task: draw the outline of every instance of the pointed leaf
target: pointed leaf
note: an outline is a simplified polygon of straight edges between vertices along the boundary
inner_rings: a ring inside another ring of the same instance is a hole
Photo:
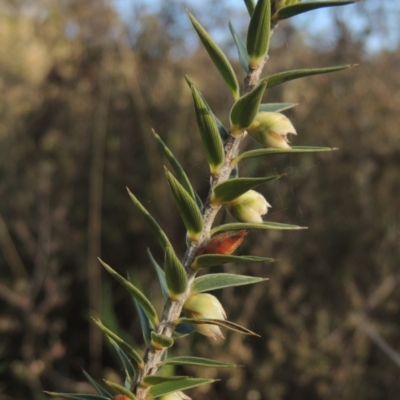
[[[156,261],[152,255],[149,249],[148,248],[148,253],[151,263],[153,266],[157,274],[160,284],[161,288],[164,298],[168,298],[168,289],[166,281],[165,274],[163,270]]]
[[[211,59],[221,75],[236,100],[239,97],[240,93],[239,85],[235,74],[231,65],[225,55],[219,47],[213,40],[211,37],[201,25],[189,11],[188,15],[198,35],[209,55]]]
[[[109,386],[115,390],[120,394],[122,394],[126,395],[129,399],[133,400],[137,400],[136,396],[128,389],[114,382],[108,380],[104,380],[105,383]]]
[[[287,71],[272,75],[266,78],[267,82],[267,88],[273,87],[288,81],[304,77],[309,76],[328,73],[335,72],[354,67],[356,64],[348,64],[339,66],[324,68],[306,69]]]
[[[226,328],[233,331],[244,334],[245,335],[256,336],[260,337],[261,336],[257,334],[246,328],[227,320],[215,319],[207,319],[203,318],[199,319],[184,318],[180,318],[179,321],[184,323],[199,324],[199,325],[204,324],[208,324],[215,325]]]
[[[176,381],[180,381],[185,380],[189,378],[188,376],[163,376],[151,375],[153,376],[148,376],[144,378],[142,382],[143,382],[144,386],[152,386],[167,382]]]
[[[243,275],[222,273],[217,273],[215,274],[210,274],[204,275],[200,277],[195,278],[191,286],[192,292],[200,293],[219,289],[229,287],[248,285],[261,282],[269,279],[267,278],[263,278]]]
[[[170,337],[163,335],[157,334],[155,331],[151,332],[151,344],[153,348],[154,349],[158,350],[165,349],[170,347],[174,344],[174,340]]]
[[[231,202],[243,194],[259,185],[267,182],[276,180],[282,177],[283,173],[279,175],[277,175],[261,178],[242,178],[230,179],[217,185],[212,191],[211,204],[217,206],[227,202]]]
[[[268,51],[270,37],[271,17],[271,0],[258,0],[250,21],[247,37],[247,51],[249,59],[249,65],[250,69],[256,69],[259,65],[262,59],[264,58]]]
[[[194,105],[195,108],[196,118],[200,133],[203,145],[212,175],[217,175],[224,161],[225,155],[221,136],[216,117],[214,116],[199,90],[191,83],[191,88]]]
[[[163,365],[186,365],[207,367],[222,368],[233,368],[237,365],[232,363],[227,363],[214,360],[200,357],[183,356],[179,357],[170,358],[160,364]]]
[[[173,334],[174,336],[174,338],[180,338],[188,335],[196,331],[188,324],[179,324],[177,325],[176,326]]]
[[[125,353],[120,347],[112,338],[108,337],[109,340],[111,344],[114,348],[118,355],[124,368],[125,374],[125,380],[126,386],[130,387],[136,376],[136,371],[129,358]]]
[[[321,8],[339,6],[348,5],[354,3],[359,0],[346,1],[340,0],[334,1],[316,1],[300,3],[295,4],[291,5],[278,9],[276,13],[272,17],[272,22],[276,23],[281,20],[289,18],[306,12]]]
[[[84,370],[83,371],[83,372],[86,378],[89,382],[97,391],[100,395],[106,398],[110,398],[113,396],[101,386]]]
[[[70,399],[81,400],[109,400],[112,398],[110,397],[106,397],[98,395],[88,394],[82,394],[62,393],[44,391],[44,393],[49,394],[47,395],[62,397]]]
[[[236,165],[240,161],[247,158],[259,157],[259,156],[279,154],[286,154],[307,153],[328,152],[337,150],[337,148],[322,147],[300,146],[294,146],[289,149],[267,148],[253,150],[245,152],[241,154],[232,161],[232,165]]]
[[[298,103],[266,103],[264,104],[260,104],[259,111],[260,112],[281,112],[285,110],[290,109],[298,105]]]
[[[171,151],[168,147],[156,132],[152,129],[154,136],[160,145],[162,149],[164,154],[168,160],[178,177],[178,179],[187,192],[191,195],[194,200],[196,200],[196,194],[191,184],[187,175],[182,167]]]
[[[246,128],[250,126],[254,119],[257,113],[264,93],[266,88],[267,82],[266,80],[262,80],[254,89],[236,101],[231,110],[230,115],[231,130],[231,134],[236,136],[242,133]]]
[[[105,326],[104,326],[100,320],[96,318],[92,318],[94,322],[101,330],[106,336],[116,342],[122,350],[138,364],[139,369],[143,369],[144,363],[142,357],[128,344],[121,338]]]
[[[252,14],[253,15],[255,7],[255,3],[254,0],[244,0],[246,6],[249,14],[251,18]]]
[[[166,169],[166,176],[175,200],[178,209],[185,225],[188,233],[189,239],[193,241],[197,241],[201,234],[203,227],[203,221],[201,213],[196,203],[193,199],[183,187],[171,173]],[[168,283],[168,277],[167,280]]]
[[[155,398],[174,392],[179,391],[183,391],[192,388],[211,383],[215,381],[214,379],[189,378],[175,381],[166,382],[152,386],[149,390],[149,393]]]
[[[127,189],[128,193],[131,199],[145,219],[146,219],[146,221],[149,225],[153,233],[157,238],[162,248],[165,250],[166,245],[169,244],[169,240],[164,232],[158,224],[146,209],[139,201],[130,191],[127,187]]]
[[[181,294],[185,292],[187,287],[187,273],[184,267],[176,255],[171,246],[167,246],[165,256],[165,261],[164,268],[167,285],[170,299],[174,301],[179,298]]]
[[[272,258],[259,257],[255,256],[245,256],[223,255],[217,255],[207,254],[205,255],[201,255],[195,258],[194,262],[191,266],[191,269],[196,270],[203,268],[215,266],[227,263],[248,263],[246,262],[255,263],[266,263],[275,262],[276,260]]]
[[[211,231],[211,235],[221,232],[229,230],[255,229],[262,230],[294,230],[306,229],[308,228],[299,226],[295,225],[292,225],[280,223],[270,222],[265,221],[262,223],[232,223],[221,225],[214,227]]]
[[[248,68],[249,61],[246,48],[245,45],[237,33],[234,29],[230,21],[229,23],[229,27],[236,46],[238,52],[239,60],[244,71],[247,75],[249,72],[249,66]]]
[[[148,318],[142,307],[139,302],[135,299],[133,299],[135,304],[136,309],[137,309],[141,326],[143,337],[146,344],[147,346],[150,342],[151,338],[151,333],[154,329],[151,322]]]
[[[100,258],[99,260],[108,273],[109,272],[111,276],[121,284],[142,306],[144,311],[152,323],[154,327],[158,326],[159,320],[158,322],[158,317],[156,311],[151,303],[143,293],[135,286],[130,282],[124,278],[111,268],[108,264],[104,263]]]

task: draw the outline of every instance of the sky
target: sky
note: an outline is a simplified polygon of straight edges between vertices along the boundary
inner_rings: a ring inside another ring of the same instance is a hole
[[[351,5],[343,7],[328,8],[317,10],[294,17],[291,20],[298,28],[309,33],[311,43],[316,41],[312,39],[325,40],[329,40],[329,36],[333,29],[335,14],[346,20],[346,24],[350,27],[355,37],[368,28],[368,24],[373,24],[374,28],[369,35],[366,44],[366,50],[367,54],[374,54],[382,50],[393,50],[398,46],[400,39],[400,30],[398,21],[400,20],[400,0],[362,0],[370,11],[370,15],[374,20],[368,21],[366,17],[360,15],[357,11],[357,5]],[[133,6],[144,5],[149,9],[157,11],[164,0],[112,0],[115,6],[124,21],[128,24],[134,19]],[[245,4],[243,0],[225,0],[225,2],[236,16],[246,12]],[[198,7],[199,0],[176,0],[175,3],[182,3],[182,15],[186,6],[190,9],[191,5]],[[379,13],[379,8],[385,8],[386,14]],[[384,14],[384,20],[378,17]],[[205,2],[209,0],[201,0]],[[373,18],[376,14],[377,18]]]

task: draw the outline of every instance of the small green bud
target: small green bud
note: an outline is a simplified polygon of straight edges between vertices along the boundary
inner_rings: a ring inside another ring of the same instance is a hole
[[[213,295],[206,293],[195,293],[190,295],[184,304],[183,309],[187,316],[194,319],[218,319],[222,320],[226,319],[226,313],[218,299]],[[218,325],[204,324],[193,324],[193,328],[200,333],[213,339],[224,338]]]
[[[226,206],[230,212],[238,221],[250,223],[262,223],[263,221],[262,216],[266,214],[271,206],[261,194],[253,190],[250,190],[237,198],[233,201],[226,204]]]
[[[253,138],[253,139],[266,146],[269,147],[284,149],[290,149],[289,142],[287,136],[289,134],[298,135],[290,120],[283,114],[275,112],[259,112],[256,116],[253,122],[247,131]]]

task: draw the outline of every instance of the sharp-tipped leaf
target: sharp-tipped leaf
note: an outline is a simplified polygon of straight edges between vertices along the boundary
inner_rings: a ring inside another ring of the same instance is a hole
[[[155,220],[142,204],[139,201],[130,191],[127,187],[127,189],[128,193],[131,199],[140,212],[143,216],[150,227],[152,231],[158,240],[162,248],[165,249],[166,245],[169,244],[169,240],[164,232]]]
[[[258,0],[250,21],[247,37],[247,51],[249,59],[249,67],[252,69],[256,69],[259,65],[262,59],[264,58],[268,51],[270,38],[271,16],[271,0]]]
[[[203,97],[199,90],[191,83],[191,89],[195,110],[197,123],[200,131],[201,137],[207,160],[210,166],[211,173],[215,175],[218,173],[224,161],[224,151],[220,129],[218,126],[217,119],[213,114],[207,103],[205,102]]]
[[[249,70],[248,66],[249,62],[247,52],[245,45],[237,33],[234,29],[230,21],[229,23],[229,27],[237,49],[240,63],[245,73],[248,74]]]
[[[348,5],[354,3],[359,0],[346,1],[340,0],[334,1],[314,1],[294,4],[278,9],[276,13],[272,17],[272,22],[276,23],[280,21],[306,12],[321,8],[340,6]]]
[[[143,293],[139,289],[126,279],[124,278],[111,268],[108,264],[104,263],[100,258],[99,260],[108,273],[109,272],[111,276],[121,284],[142,306],[144,311],[152,323],[154,327],[158,325],[158,317],[156,311],[151,303]]]
[[[152,386],[167,382],[180,381],[185,380],[189,378],[188,376],[158,376],[154,375],[152,376],[148,376],[143,379],[143,382],[144,386]]]
[[[156,132],[152,130],[153,134],[160,145],[162,149],[165,156],[168,160],[178,177],[178,179],[182,185],[195,201],[196,199],[196,194],[191,184],[187,175],[182,167],[171,151],[168,147]]]
[[[189,378],[173,381],[161,383],[153,386],[149,389],[149,393],[155,398],[174,392],[179,391],[183,391],[192,388],[211,383],[215,381],[214,379]]]
[[[264,93],[267,85],[267,81],[262,80],[254,89],[236,101],[231,110],[230,115],[231,130],[231,134],[238,135],[242,133],[246,128],[250,126],[258,112],[259,107]]]
[[[222,368],[232,368],[236,367],[236,364],[222,362],[210,359],[199,357],[184,356],[178,357],[170,358],[160,364],[163,365],[181,365],[188,366],[186,365],[195,366],[207,367]]]
[[[245,229],[247,230],[251,229],[266,230],[293,230],[308,229],[305,227],[294,225],[264,221],[263,223],[232,223],[221,225],[214,227],[211,231],[211,235],[221,232],[231,230],[241,230]]]
[[[151,331],[151,342],[153,349],[159,350],[168,348],[170,347],[174,344],[174,340],[170,337],[164,335],[160,335],[153,331],[152,333]]]
[[[111,394],[100,385],[84,370],[83,371],[83,372],[85,376],[88,381],[97,391],[100,395],[106,398],[110,398],[112,397]]]
[[[195,278],[191,286],[191,290],[198,293],[210,291],[228,287],[248,285],[261,282],[269,279],[266,278],[256,277],[243,275],[222,273],[217,273],[215,274],[210,274],[204,275],[200,277]]]
[[[292,148],[286,149],[271,148],[267,148],[252,150],[242,153],[232,161],[232,165],[236,165],[240,161],[244,159],[249,158],[258,157],[266,155],[285,154],[308,153],[328,152],[337,150],[337,148],[322,147],[300,146],[293,146]]]
[[[151,337],[151,333],[154,329],[154,327],[149,319],[140,303],[135,299],[133,299],[138,313],[142,331],[143,336],[144,340],[147,345],[150,343]]]
[[[82,394],[64,393],[52,392],[44,391],[44,393],[49,394],[47,395],[62,397],[70,399],[81,400],[109,400],[112,398],[110,397],[106,397],[98,395],[88,394]]]
[[[151,263],[155,270],[157,274],[160,284],[163,295],[166,298],[168,298],[168,289],[166,281],[165,274],[163,270],[156,261],[152,255],[149,249],[148,248],[148,253]]]
[[[128,389],[114,382],[108,380],[104,380],[104,381],[107,385],[115,390],[120,394],[122,394],[126,396],[130,399],[133,400],[137,400],[136,396]]]
[[[121,338],[113,332],[110,330],[104,325],[102,323],[99,319],[95,318],[93,318],[94,323],[97,325],[106,336],[116,342],[121,349],[130,357],[134,360],[135,360],[138,365],[139,369],[143,368],[144,363],[142,357],[128,344]]]
[[[206,324],[215,325],[226,328],[233,331],[246,335],[255,336],[261,336],[257,334],[246,328],[227,320],[217,319],[207,319],[203,318],[199,319],[184,318],[180,318],[180,321],[184,323],[199,324],[197,325]]]
[[[251,18],[252,14],[253,15],[255,7],[255,3],[254,0],[244,0],[246,7]]]
[[[270,88],[286,82],[292,80],[300,78],[309,76],[322,74],[335,72],[350,68],[356,65],[348,64],[339,66],[324,68],[306,69],[287,71],[280,73],[272,75],[266,78],[267,82],[267,88]]]
[[[209,55],[211,59],[223,78],[229,89],[232,93],[235,99],[239,98],[240,90],[239,85],[235,74],[232,67],[227,58],[218,45],[214,42],[212,38],[195,18],[192,14],[188,12],[189,17],[198,35]]]
[[[119,357],[123,366],[125,373],[125,387],[129,388],[132,384],[133,383],[136,376],[136,371],[134,367],[129,358],[121,348],[111,337],[108,338],[112,346],[113,346]]]
[[[197,241],[199,238],[203,228],[203,221],[201,213],[196,203],[193,199],[184,188],[178,181],[170,172],[166,170],[166,176],[175,200],[176,204],[187,230],[189,238],[193,241]],[[168,277],[167,280],[168,283]]]
[[[262,178],[242,178],[230,179],[224,182],[219,184],[213,189],[211,201],[212,205],[220,205],[224,203],[233,201],[235,199],[250,190],[261,184],[279,179],[283,175],[275,175],[271,176]]]
[[[203,268],[211,267],[216,266],[227,263],[268,263],[276,261],[272,258],[259,257],[255,256],[239,256],[231,255],[207,254],[205,255],[201,255],[195,258],[194,262],[191,266],[191,269],[196,270]]]
[[[184,267],[176,255],[172,247],[168,246],[166,249],[165,258],[165,262],[164,266],[165,276],[167,284],[169,296],[172,300],[177,300],[183,292],[184,293],[187,287],[187,275],[186,271]]]
[[[285,110],[290,109],[298,105],[298,103],[266,103],[264,104],[260,104],[259,111],[260,112],[281,112]]]

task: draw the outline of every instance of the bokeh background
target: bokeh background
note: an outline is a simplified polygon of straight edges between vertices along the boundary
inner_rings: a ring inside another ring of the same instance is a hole
[[[86,369],[96,378],[121,379],[121,369],[113,353],[89,319],[94,314],[133,343],[142,346],[139,323],[130,297],[103,272],[95,258],[99,256],[123,274],[129,273],[161,310],[162,302],[159,286],[146,254],[147,246],[161,263],[163,254],[125,192],[127,185],[156,217],[182,255],[185,249],[183,226],[165,182],[162,157],[149,129],[153,127],[173,150],[202,196],[207,193],[208,174],[184,73],[190,74],[220,119],[226,124],[232,99],[189,25],[184,9],[186,4],[232,58],[239,77],[243,77],[227,26],[229,18],[244,38],[248,15],[241,1],[98,1],[3,0],[0,8],[0,400],[44,399],[43,390],[63,392],[91,392],[81,370]],[[264,100],[300,103],[287,113],[299,132],[292,144],[339,147],[340,151],[328,154],[280,156],[243,161],[242,174],[252,176],[286,172],[285,178],[260,189],[272,205],[268,220],[309,226],[307,231],[250,233],[238,253],[274,257],[280,262],[266,265],[227,265],[218,269],[270,277],[268,283],[217,292],[231,319],[261,334],[262,338],[250,338],[228,333],[225,341],[213,342],[195,335],[176,342],[173,355],[193,354],[235,362],[243,367],[233,370],[176,369],[175,373],[200,375],[220,379],[216,384],[190,392],[194,399],[298,400],[313,399],[398,399],[400,391],[400,146],[399,3],[368,0],[341,9],[320,11],[281,23],[274,36],[265,75],[290,69],[358,63],[358,67],[342,72],[294,81],[269,91]],[[255,143],[247,138],[243,148],[254,148]]]

